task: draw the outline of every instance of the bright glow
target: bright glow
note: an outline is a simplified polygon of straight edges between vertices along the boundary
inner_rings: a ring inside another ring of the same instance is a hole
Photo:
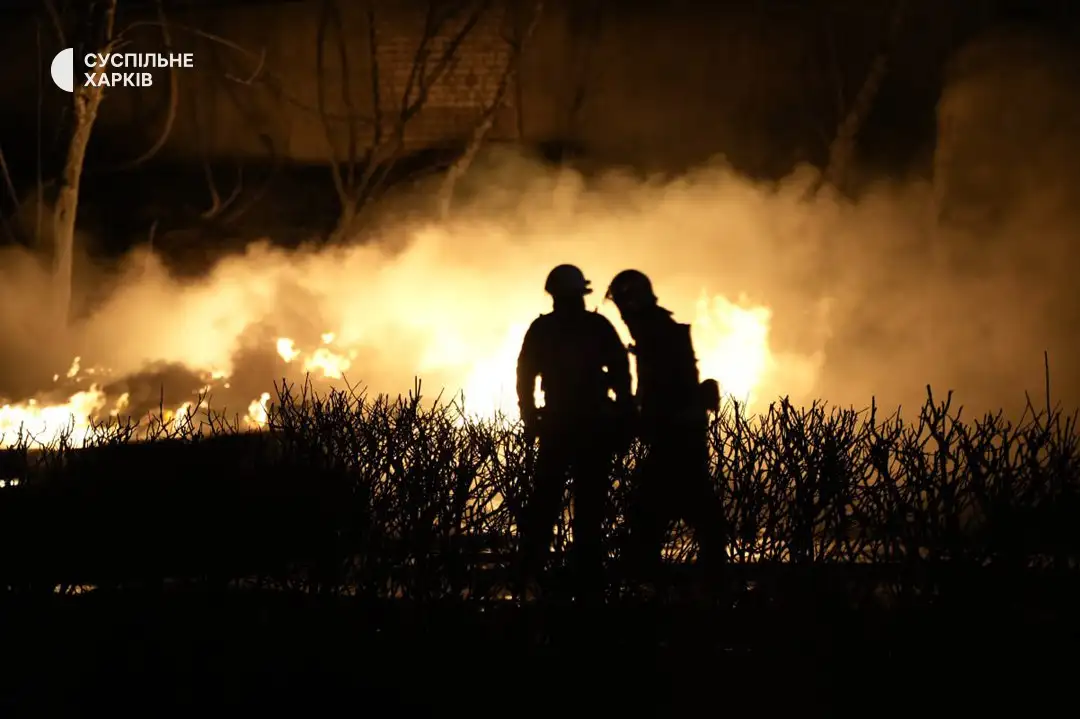
[[[711,377],[719,382],[723,394],[748,406],[753,406],[759,398],[757,393],[765,376],[771,371],[775,362],[769,347],[769,337],[771,313],[766,307],[749,305],[744,297],[736,304],[721,295],[710,297],[703,293],[697,303],[696,314],[691,326],[702,378]]]
[[[701,295],[692,327],[702,378],[717,378],[724,394],[753,408],[762,381],[776,362],[768,346],[770,313],[767,308],[729,301],[721,295]],[[466,339],[463,330],[445,326],[433,333],[419,370],[437,371],[441,376],[458,376],[460,389],[453,399],[462,402],[467,417],[487,420],[499,415],[512,422],[518,419],[516,391],[516,360],[528,325],[515,323],[506,330],[500,341],[480,344],[494,349],[484,352]],[[129,395],[122,395],[111,404],[96,384],[87,391],[75,393],[65,402],[43,406],[35,400],[0,407],[0,446],[11,446],[20,429],[41,441],[53,441],[64,431],[69,429],[73,441],[82,442],[90,428],[89,418],[104,413],[117,418],[128,405]],[[329,380],[342,380],[357,355],[357,349],[336,349],[332,346],[337,334],[329,330],[321,335],[323,345],[306,352],[291,338],[283,337],[275,340],[276,353],[286,365],[300,365],[302,373]],[[248,426],[265,427],[271,394],[265,391],[250,403],[244,421]],[[196,412],[190,401],[166,414],[165,420],[179,429],[185,417]],[[627,340],[626,332],[609,306],[602,308]],[[66,376],[76,378],[80,370],[77,356]],[[206,374],[216,380],[228,377],[220,370],[206,370]],[[542,404],[543,398],[537,390],[537,403]]]
[[[567,260],[581,266],[594,286],[588,305],[610,319],[627,345],[631,340],[613,305],[602,300],[606,282],[622,269],[635,266],[650,274],[661,302],[679,321],[691,323],[701,378],[717,379],[723,393],[746,404],[751,413],[782,393],[807,398],[817,378],[822,335],[811,338],[805,354],[777,354],[772,341],[770,286],[778,297],[788,297],[782,273],[707,241],[721,224],[727,234],[767,238],[774,234],[760,219],[758,191],[719,172],[701,183],[586,193],[568,175],[513,204],[513,210],[461,209],[452,221],[390,225],[351,245],[283,250],[261,242],[222,260],[198,282],[174,279],[156,257],[134,252],[107,299],[62,338],[32,336],[42,328],[22,324],[11,334],[31,361],[56,373],[54,385],[4,400],[0,423],[0,445],[10,445],[21,428],[46,441],[73,424],[72,441],[80,441],[90,424],[88,416],[142,419],[158,409],[158,393],[164,390],[170,428],[207,409],[194,398],[202,390],[212,394],[212,407],[232,418],[238,410],[245,425],[264,427],[275,381],[300,382],[309,374],[320,392],[347,383],[372,393],[407,394],[418,377],[427,400],[462,401],[468,417],[517,419],[516,360],[529,323],[552,307],[542,285],[548,269]],[[0,269],[0,319],[23,322],[17,304],[48,281],[17,283],[34,272],[31,262]]]

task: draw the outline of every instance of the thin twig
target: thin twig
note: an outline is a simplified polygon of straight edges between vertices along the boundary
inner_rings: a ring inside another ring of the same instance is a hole
[[[346,183],[350,188],[354,184],[357,165],[358,138],[356,122],[352,119],[358,116],[354,101],[345,30],[340,10],[336,0],[324,0],[328,6],[334,25],[338,47],[338,58],[341,74],[341,99],[347,115],[350,119],[346,125],[347,132],[346,175]]]
[[[460,47],[490,7],[490,0],[482,0],[466,18],[461,27],[448,41],[444,50],[436,61],[430,73],[426,72],[430,45],[440,31],[443,24],[449,17],[439,18],[434,11],[435,3],[430,3],[423,36],[415,55],[409,79],[402,95],[402,103],[394,129],[393,137],[381,163],[371,163],[361,179],[359,190],[361,206],[368,201],[385,183],[404,147],[406,129],[410,121],[420,112],[427,100],[432,86],[444,77]],[[416,97],[410,102],[414,86],[417,90]]]
[[[825,186],[840,188],[844,182],[854,153],[857,136],[870,112],[888,71],[890,55],[896,49],[895,45],[900,35],[907,8],[906,0],[895,0],[882,48],[875,57],[860,89],[837,128],[835,137],[830,145],[828,162],[818,181],[809,189],[808,196],[814,196]]]
[[[60,47],[66,47],[67,44],[60,15],[53,1],[54,0],[44,0],[44,5],[52,23]]]
[[[265,47],[261,47],[257,64],[247,78],[240,78],[229,73],[224,74],[226,78],[239,84],[246,85],[253,85],[263,72],[265,68],[266,57],[267,55]]]
[[[5,155],[1,146],[0,149],[0,173],[3,177],[5,188],[14,207],[18,208],[19,200]]]
[[[543,13],[544,3],[540,0],[535,5],[528,23],[520,37],[508,39],[507,61],[492,99],[483,112],[463,155],[449,169],[440,191],[440,213],[444,220],[449,217],[455,185],[467,172],[493,126],[498,113],[505,104],[510,86],[516,79],[524,48],[534,33]]]
[[[0,173],[2,173],[4,178],[4,183],[12,202],[13,211],[17,212],[19,205],[18,198],[2,148],[0,146]],[[0,212],[0,222],[2,222],[5,233],[11,242],[16,242],[18,238],[14,229],[9,222],[6,213]]]
[[[313,106],[284,91],[285,82],[266,67],[267,52],[265,46],[256,52],[222,36],[173,21],[169,23],[173,31],[184,32],[235,52],[252,61],[254,70],[246,77],[241,77],[225,72],[224,77],[235,85],[255,86],[261,78],[263,86],[267,87],[282,101],[301,110],[315,114],[320,114],[317,106]],[[125,33],[140,27],[157,27],[160,23],[156,21],[136,21],[127,26]],[[347,116],[327,113],[327,118],[336,121],[348,121]],[[355,117],[354,121],[363,124],[371,123],[371,118]]]
[[[36,185],[35,229],[34,242],[39,243],[43,242],[44,218],[43,136],[43,81],[44,63],[42,55],[41,32],[40,21],[35,26],[37,58],[36,118]],[[51,0],[46,0],[46,5],[55,13]]]
[[[374,0],[368,0],[366,7],[366,20],[368,32],[368,44],[371,88],[374,123],[371,148],[380,146],[382,141],[383,119],[382,114],[381,75],[378,55],[379,45]],[[366,161],[370,162],[370,151]]]
[[[169,73],[169,97],[166,117],[161,132],[155,142],[142,154],[129,162],[110,168],[104,171],[112,171],[131,170],[143,164],[153,158],[164,147],[170,136],[177,116],[179,101],[179,79],[177,69],[170,64]],[[167,53],[172,51],[173,45],[163,5],[162,0],[156,0],[156,9],[158,14],[163,45]]]
[[[332,180],[343,210],[351,201],[351,187],[347,186],[341,170],[342,161],[336,148],[334,128],[327,118],[326,77],[325,50],[328,27],[331,15],[330,0],[323,0],[316,36],[316,84],[317,106],[328,148],[330,159]]]

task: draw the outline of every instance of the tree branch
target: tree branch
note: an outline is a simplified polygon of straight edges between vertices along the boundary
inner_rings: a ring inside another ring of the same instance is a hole
[[[231,193],[223,202],[217,189],[215,177],[209,161],[204,159],[203,166],[205,176],[211,196],[211,207],[199,214],[201,220],[213,220],[230,207],[243,191],[243,165],[237,165],[237,180]]]
[[[259,202],[265,194],[281,166],[281,157],[275,148],[272,138],[265,134],[260,134],[259,138],[271,159],[271,169],[266,181],[253,192],[246,201],[232,211],[221,221],[225,224],[230,224],[236,221]],[[223,210],[229,207],[239,197],[242,177],[238,181],[237,189],[224,203]]]
[[[259,84],[258,80],[262,79],[262,84],[267,87],[282,101],[299,109],[316,115],[320,114],[317,108],[284,91],[285,82],[273,72],[266,68],[266,50],[262,47],[259,52],[255,52],[219,35],[183,24],[171,22],[170,26],[173,31],[185,32],[214,44],[231,50],[252,61],[255,67],[248,77],[242,78],[226,73],[225,78],[236,84],[252,86]],[[135,28],[160,25],[159,21],[136,21],[126,27],[125,33]],[[348,121],[346,116],[326,113],[326,118],[336,121]],[[371,122],[370,118],[361,117],[355,119],[362,124]]]
[[[810,189],[810,195],[816,195],[826,184],[840,189],[846,179],[847,171],[854,156],[857,136],[871,110],[888,70],[888,62],[901,30],[906,9],[906,0],[897,0],[890,15],[887,35],[882,48],[873,60],[866,77],[850,108],[838,126],[834,139],[830,146],[828,163],[817,183]]]
[[[357,162],[358,141],[355,118],[357,114],[353,101],[348,56],[348,47],[346,43],[342,17],[336,0],[324,0],[333,21],[337,36],[338,56],[341,73],[341,89],[342,101],[348,118],[347,125],[346,177],[345,182],[346,186],[350,188],[354,186]]]
[[[13,204],[13,207],[17,209],[20,205],[17,193],[1,146],[0,148],[0,173],[2,173],[5,187]],[[13,241],[16,240],[16,235],[10,226],[6,216],[0,212],[0,220],[2,220],[5,231]]]
[[[843,117],[847,107],[845,82],[841,69],[838,49],[834,29],[831,22],[826,22],[826,36],[829,71],[833,81],[835,96],[835,111],[837,117]]]
[[[179,80],[176,68],[170,65],[169,74],[169,101],[166,118],[159,136],[152,146],[145,151],[142,155],[124,164],[108,169],[115,171],[134,169],[153,158],[165,145],[173,129],[179,105]],[[155,4],[160,24],[163,44],[167,52],[171,52],[173,45],[163,5],[162,0],[156,0]]]
[[[41,51],[41,31],[40,22],[35,25],[37,59],[36,116],[36,153],[35,186],[36,196],[34,240],[37,244],[43,240],[44,222],[44,181],[42,129],[43,121],[43,86],[44,64]]]
[[[444,76],[460,47],[490,6],[490,0],[482,0],[466,19],[461,28],[450,39],[436,62],[430,74],[426,72],[430,46],[445,22],[458,14],[462,6],[457,7],[441,19],[436,15],[434,2],[429,3],[424,32],[414,57],[413,65],[402,98],[402,106],[399,111],[390,146],[379,162],[373,161],[366,169],[360,189],[361,194],[358,201],[362,206],[384,184],[395,165],[404,146],[405,133],[407,125],[423,107],[427,100],[431,87]],[[417,98],[409,102],[414,87],[418,87]]]
[[[72,131],[54,210],[52,227],[54,247],[53,263],[54,317],[57,329],[66,330],[70,317],[73,273],[76,218],[81,180],[86,151],[99,108],[104,96],[104,87],[96,84],[88,87],[76,83],[73,95],[73,102],[75,110],[75,125]],[[116,46],[119,39],[114,35],[117,0],[107,0],[104,16],[104,52],[111,52]],[[105,72],[100,68],[97,73]]]
[[[333,127],[326,116],[325,57],[324,58],[327,30],[331,14],[330,9],[331,0],[323,0],[316,36],[316,83],[317,105],[327,143],[330,156],[331,174],[336,192],[343,207],[351,201],[351,187],[347,187],[341,171],[341,160],[338,153],[334,136]]]
[[[67,44],[60,15],[53,0],[44,0],[44,4],[46,11],[50,18],[59,43],[61,47],[65,47]]]
[[[604,22],[603,7],[603,0],[589,0],[575,7],[573,13],[575,34],[573,48],[577,57],[572,100],[567,118],[566,134],[571,137],[576,134],[580,115],[586,98],[595,51]]]
[[[378,41],[376,19],[373,0],[368,0],[366,7],[366,19],[368,30],[369,63],[372,98],[372,108],[374,119],[374,124],[372,141],[365,159],[365,164],[370,163],[375,148],[381,145],[383,120],[381,88],[380,83],[380,64],[378,58]]]
[[[455,185],[467,172],[484,141],[493,126],[497,114],[505,104],[510,86],[516,80],[524,47],[535,32],[543,12],[544,4],[543,0],[537,0],[528,24],[519,37],[508,39],[509,51],[506,64],[491,102],[483,112],[480,120],[464,153],[450,168],[440,190],[440,214],[444,220],[449,217]]]
[[[446,74],[461,45],[490,6],[490,0],[482,0],[477,7],[466,20],[461,29],[450,39],[430,74],[426,74],[427,62],[427,52],[431,42],[437,35],[442,25],[450,17],[429,24],[420,48],[414,61],[414,73],[419,75],[419,91],[416,99],[410,105],[408,98],[412,87],[407,87],[401,115],[402,126],[418,112],[427,100],[431,87]],[[432,9],[431,16],[435,15]],[[433,2],[430,7],[435,7]]]

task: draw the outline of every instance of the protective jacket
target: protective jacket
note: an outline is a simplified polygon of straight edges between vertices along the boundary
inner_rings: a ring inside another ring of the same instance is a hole
[[[690,325],[675,321],[670,311],[658,306],[647,310],[633,320],[630,329],[635,342],[630,351],[636,355],[637,385],[637,397],[643,425],[655,428],[676,423],[707,421],[696,356],[693,346]]]
[[[610,411],[613,404],[608,391],[614,391],[617,403],[630,403],[631,391],[628,354],[614,327],[605,317],[594,311],[576,310],[545,313],[533,321],[525,336],[517,364],[517,392],[522,418],[534,417],[536,410],[534,392],[536,377],[540,377],[545,406],[544,415],[593,419]]]

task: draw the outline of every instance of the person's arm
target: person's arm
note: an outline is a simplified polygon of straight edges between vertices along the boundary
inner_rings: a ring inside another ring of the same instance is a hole
[[[686,374],[686,381],[688,385],[699,385],[700,377],[697,355],[693,343],[693,338],[691,325],[679,323],[677,326],[680,340],[677,346],[681,346],[684,348],[681,366],[684,367]]]
[[[628,349],[623,345],[621,339],[613,326],[605,320],[607,331],[605,359],[609,381],[609,385],[615,394],[616,402],[622,407],[629,407],[633,405]]]
[[[535,401],[535,387],[536,379],[540,372],[538,352],[539,345],[537,335],[535,322],[526,333],[517,362],[517,393],[520,416],[527,425],[533,421],[537,412]]]
[[[637,407],[632,392],[632,386],[628,348],[624,346],[616,330],[610,323],[607,323],[605,359],[609,388],[614,392],[616,405],[615,431],[616,451],[620,454],[626,451],[638,431]]]

